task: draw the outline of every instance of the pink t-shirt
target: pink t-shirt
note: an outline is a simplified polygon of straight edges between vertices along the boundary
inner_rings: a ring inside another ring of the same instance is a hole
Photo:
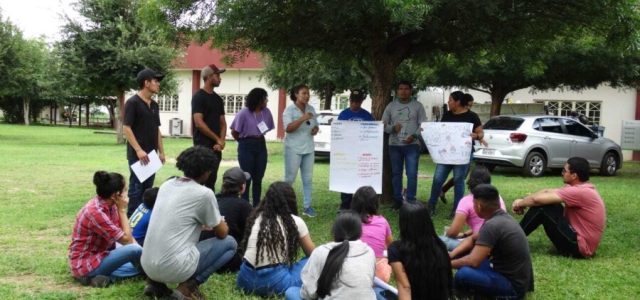
[[[577,233],[578,246],[580,253],[586,257],[592,256],[595,252],[598,246],[605,228],[606,222],[606,212],[603,200],[595,188],[591,183],[584,183],[573,186],[567,185],[557,191],[557,195],[564,200],[565,208],[564,215]]]
[[[391,229],[389,224],[386,219],[382,216],[378,215],[374,215],[369,217],[369,223],[363,223],[361,240],[368,245],[374,250],[374,253],[377,258],[384,257],[384,251],[386,248],[386,243],[385,243],[387,236],[391,236]]]
[[[458,214],[462,214],[466,216],[466,221],[468,225],[473,232],[479,232],[480,229],[484,222],[484,219],[480,218],[476,213],[473,207],[473,195],[469,194],[461,199],[457,206],[456,213]],[[505,204],[502,198],[500,196],[500,205],[501,209],[506,211]]]

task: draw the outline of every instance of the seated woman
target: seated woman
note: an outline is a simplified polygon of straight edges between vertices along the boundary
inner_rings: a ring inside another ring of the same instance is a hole
[[[362,223],[362,235],[361,240],[373,249],[376,257],[376,276],[385,282],[389,282],[391,273],[391,268],[386,257],[385,258],[384,252],[393,241],[392,233],[389,223],[383,216],[378,214],[378,196],[375,191],[371,186],[363,186],[358,189],[353,196],[351,202],[351,209],[356,213],[360,215]]]
[[[287,182],[274,182],[268,189],[264,198],[252,213],[247,221],[245,234],[240,247],[245,250],[244,259],[237,277],[237,286],[243,291],[263,296],[281,295],[290,287],[303,285],[299,274],[309,258],[306,257],[296,262],[299,245],[308,257],[315,247],[305,223],[297,214],[297,205],[295,192]]]
[[[399,299],[448,299],[451,295],[453,280],[450,259],[444,244],[436,234],[427,207],[419,203],[406,203],[401,207],[399,216],[400,234],[400,240],[392,243],[388,249],[388,258],[397,282]]]
[[[291,287],[286,292],[285,299],[376,299],[372,286],[373,282],[375,265],[375,256],[373,250],[366,244],[359,240],[362,233],[362,224],[359,216],[350,212],[341,213],[336,219],[332,229],[334,241],[320,246],[314,250],[302,271],[302,287]]]
[[[445,244],[448,251],[452,251],[454,249],[460,244],[462,239],[470,236],[474,233],[479,231],[484,222],[484,220],[478,216],[473,207],[473,195],[469,194],[461,199],[456,210],[455,215],[451,224],[443,236],[440,237]],[[477,165],[471,173],[467,182],[469,190],[471,190],[479,184],[491,184],[491,175],[488,169],[482,165]],[[503,199],[500,197],[500,207],[505,211],[505,205]],[[469,226],[469,230],[463,231],[465,223]]]
[[[97,196],[92,199],[78,212],[72,234],[72,239],[69,249],[69,257],[72,276],[79,280],[82,284],[97,287],[105,287],[115,279],[131,277],[140,274],[139,268],[142,247],[137,244],[133,238],[127,215],[128,201],[124,177],[117,173],[108,173],[104,171],[98,171],[94,174],[93,182],[96,187]],[[116,242],[121,243],[121,247],[115,248]]]

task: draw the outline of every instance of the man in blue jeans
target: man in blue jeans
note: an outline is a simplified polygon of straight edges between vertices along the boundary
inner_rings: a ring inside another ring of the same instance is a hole
[[[126,102],[124,109],[123,132],[127,140],[127,158],[129,166],[139,161],[144,165],[149,162],[148,154],[152,151],[156,150],[161,162],[165,163],[165,156],[160,129],[159,104],[152,99],[152,96],[158,93],[160,88],[160,82],[165,76],[149,68],[145,68],[137,74],[137,79],[140,89],[137,94],[129,98]],[[145,190],[153,186],[155,174],[141,182],[130,168],[130,175],[128,195],[129,201],[127,214],[128,218],[137,208],[142,202],[142,196]]]
[[[450,253],[452,268],[458,269],[454,279],[454,289],[459,292],[505,299],[523,299],[527,291],[533,291],[533,272],[528,242],[523,230],[517,222],[500,207],[498,190],[490,184],[480,184],[471,190],[474,197],[474,210],[485,222],[479,231],[466,239]]]
[[[384,126],[384,131],[389,134],[388,145],[389,143],[389,155],[391,163],[393,195],[394,202],[393,209],[399,209],[403,203],[403,192],[402,178],[403,168],[406,168],[407,184],[405,199],[410,202],[416,201],[418,167],[420,151],[420,146],[418,136],[420,133],[420,124],[427,121],[426,113],[422,104],[411,97],[412,93],[412,86],[410,82],[406,81],[402,81],[397,84],[395,99],[387,105],[383,113],[382,119]]]
[[[182,295],[191,299],[205,299],[198,289],[213,273],[224,265],[234,256],[237,246],[236,242],[231,236],[227,236],[228,228],[223,216],[220,215],[216,198],[210,188],[203,186],[212,172],[211,164],[217,159],[213,149],[200,146],[196,146],[187,149],[178,156],[176,166],[184,173],[183,177],[173,178],[163,183],[158,192],[157,200],[150,221],[141,258],[141,264],[149,279],[143,294],[154,297],[169,296],[173,292],[167,288],[166,283],[179,283],[177,289]],[[198,241],[203,228],[214,231],[215,237],[202,241]]]

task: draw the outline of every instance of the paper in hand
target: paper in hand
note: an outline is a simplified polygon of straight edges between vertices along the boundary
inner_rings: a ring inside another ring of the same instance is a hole
[[[140,182],[143,182],[151,176],[155,174],[162,166],[162,162],[161,162],[155,149],[148,154],[149,161],[146,165],[142,165],[140,161],[138,161],[130,166],[131,168]]]

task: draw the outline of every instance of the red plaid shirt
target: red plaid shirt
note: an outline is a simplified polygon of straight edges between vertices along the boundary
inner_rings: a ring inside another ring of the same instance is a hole
[[[98,196],[92,199],[78,212],[72,235],[72,239],[69,249],[69,256],[72,275],[75,277],[85,276],[99,266],[103,258],[107,256],[114,246],[116,241],[122,237],[124,233],[120,225],[120,218],[117,206],[114,204],[110,205]]]

